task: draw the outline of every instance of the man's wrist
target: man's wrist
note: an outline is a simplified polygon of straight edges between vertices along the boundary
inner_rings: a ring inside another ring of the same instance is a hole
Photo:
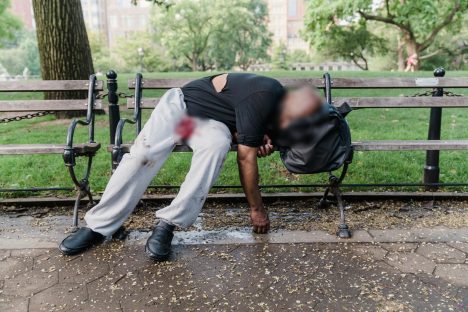
[[[250,206],[250,210],[256,212],[261,211],[265,211],[265,209],[263,205],[258,205],[260,206],[255,205],[257,206]]]

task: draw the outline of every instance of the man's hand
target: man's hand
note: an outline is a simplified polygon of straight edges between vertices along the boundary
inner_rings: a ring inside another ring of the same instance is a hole
[[[264,135],[263,141],[263,145],[258,148],[257,155],[259,157],[265,157],[271,155],[274,151],[274,147],[272,144],[272,140],[267,136],[269,135]]]
[[[265,234],[269,231],[270,225],[269,217],[268,216],[268,212],[263,208],[259,209],[251,209],[250,216],[253,229],[253,232],[260,234]]]
[[[268,214],[263,205],[258,183],[259,178],[258,174],[257,157],[257,148],[239,144],[237,156],[241,182],[248,202],[251,210],[250,215],[254,232],[264,234],[268,232],[269,224]]]

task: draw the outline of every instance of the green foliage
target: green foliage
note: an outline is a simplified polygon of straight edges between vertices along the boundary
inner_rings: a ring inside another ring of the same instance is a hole
[[[264,61],[268,59],[267,49],[271,44],[271,34],[268,30],[267,25],[265,21],[268,14],[268,9],[266,3],[262,0],[233,0],[229,2],[224,1],[218,2],[219,6],[215,10],[220,14],[219,19],[220,20],[219,29],[215,32],[209,47],[211,51],[214,51],[214,61],[222,64],[217,68],[229,68],[233,65],[229,63],[234,63],[244,70],[254,63]]]
[[[273,48],[272,59],[272,64],[274,69],[286,70],[289,68],[290,64],[290,57],[289,57],[286,45],[282,42],[281,42]]]
[[[426,70],[430,70],[436,67],[442,66],[450,70],[460,70],[468,68],[468,13],[465,13],[463,19],[465,21],[457,33],[452,33],[451,31],[447,30],[442,31],[440,36],[437,37],[432,46],[428,49],[423,57],[426,57],[422,63],[421,69]]]
[[[92,54],[94,68],[97,73],[104,73],[111,69],[115,69],[114,61],[111,57],[109,49],[107,47],[105,40],[106,40],[105,36],[98,33],[90,32],[88,30],[88,37]]]
[[[125,64],[125,66],[121,66],[123,71],[130,72],[140,71],[145,72],[168,71],[168,61],[165,57],[164,50],[160,45],[156,43],[153,36],[147,32],[136,32],[125,38],[123,36],[117,40],[117,45],[114,56],[118,64]],[[141,56],[141,50],[143,53]]]
[[[359,67],[364,70],[368,70],[368,58],[375,55],[377,53],[385,53],[385,41],[367,30],[365,23],[360,23],[357,25],[352,24],[343,26],[335,25],[330,26],[325,34],[318,35],[313,39],[316,47],[318,49],[324,54],[332,57],[354,62]]]
[[[289,53],[289,58],[292,63],[307,63],[312,61],[312,58],[306,51],[298,49],[299,50],[295,50]]]
[[[343,0],[310,0],[305,18],[306,30],[304,34],[307,40],[318,49],[328,53],[332,52],[332,56],[350,59],[349,55],[359,56],[361,60],[377,53],[384,53],[383,43],[390,40],[391,28],[398,30],[397,34],[401,35],[407,54],[420,53],[431,47],[443,29],[452,34],[457,33],[462,25],[463,15],[468,9],[468,0],[413,0],[409,1],[393,0],[380,1],[366,0],[357,0],[353,1]],[[387,27],[377,34],[375,24],[383,24]],[[355,61],[355,57],[350,60]]]
[[[167,48],[170,55],[176,58],[185,57],[190,63],[193,70],[197,69],[206,53],[209,40],[216,28],[216,23],[214,11],[210,9],[212,6],[211,0],[201,0],[195,1],[187,0],[183,0],[170,7],[169,9],[155,7],[153,19],[154,29],[163,46]]]
[[[313,57],[303,50],[298,50],[288,51],[286,45],[281,41],[279,44],[273,47],[272,54],[272,62],[273,68],[279,70],[287,70],[291,67],[292,63],[308,63],[313,61]]]
[[[6,69],[10,75],[22,75],[24,69],[28,68],[30,75],[40,75],[40,67],[39,54],[36,37],[33,32],[18,32],[14,41],[9,43],[7,48],[1,50],[0,55],[0,62]]]
[[[171,58],[177,60],[183,59],[193,70],[202,69],[228,69],[236,65],[245,69],[255,61],[268,58],[267,51],[271,43],[271,35],[268,31],[266,24],[267,8],[264,2],[260,0],[235,0],[228,2],[221,0],[181,0],[166,8],[155,7],[153,17],[153,27],[158,39],[167,50]]]
[[[6,41],[14,39],[16,33],[21,27],[21,23],[19,19],[18,19],[9,12],[8,9],[10,6],[10,0],[0,0],[0,47],[4,46],[5,42]]]
[[[112,52],[107,47],[105,41],[105,37],[95,33],[88,33],[93,58],[93,62],[97,72],[105,72],[111,68],[123,72],[134,72],[138,71],[145,72],[155,72],[166,71],[170,68],[171,64],[167,58],[162,47],[156,43],[152,35],[146,32],[136,32],[126,37],[122,37],[118,38]],[[143,50],[143,55],[138,52]]]

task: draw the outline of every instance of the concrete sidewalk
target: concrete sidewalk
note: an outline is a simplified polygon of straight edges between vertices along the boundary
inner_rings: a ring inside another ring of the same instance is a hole
[[[154,209],[141,209],[134,214],[126,224],[131,231],[125,241],[111,240],[81,256],[63,257],[57,250],[57,243],[66,236],[70,221],[69,209],[57,212],[39,207],[35,210],[16,208],[0,212],[0,312],[23,311],[272,311],[468,311],[468,210],[463,203],[442,203],[438,206],[389,202],[377,203],[357,203],[350,206],[348,212],[353,238],[345,241],[337,239],[333,234],[336,228],[336,210],[311,210],[312,203],[287,203],[270,204],[272,231],[267,235],[252,235],[246,209],[238,206],[205,209],[196,224],[188,230],[176,232],[174,251],[170,262],[154,263],[145,256],[143,246],[154,223]]]
[[[157,264],[147,259],[141,245],[112,241],[80,256],[64,257],[55,249],[0,249],[0,311],[228,311],[468,311],[468,242],[422,242],[416,243],[400,242],[397,235],[394,242],[370,243],[276,243],[193,245],[180,244],[175,246],[171,261]]]

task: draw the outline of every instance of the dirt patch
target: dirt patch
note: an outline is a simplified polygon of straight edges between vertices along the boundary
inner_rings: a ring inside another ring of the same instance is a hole
[[[348,203],[346,208],[348,224],[353,229],[394,229],[427,228],[438,226],[444,226],[450,228],[459,228],[468,226],[468,201],[388,201],[363,201]],[[330,233],[335,233],[338,222],[339,212],[335,205],[325,209],[319,209],[317,199],[287,201],[281,200],[265,204],[270,213],[272,231],[279,230],[324,230]],[[205,206],[195,227],[189,230],[207,230],[238,229],[250,226],[248,207],[245,203],[231,202],[208,202]],[[138,207],[125,224],[128,229],[145,231],[153,228],[155,221],[155,211],[166,206],[159,204],[145,204]],[[73,210],[69,207],[60,207],[48,209],[41,207],[34,208],[10,207],[0,207],[0,213],[9,215],[11,217],[32,216],[37,221],[43,221],[45,216],[63,215],[70,216]],[[80,213],[82,218],[86,210],[81,210]],[[33,227],[38,222],[31,222]]]
[[[353,229],[396,229],[425,228],[439,226],[445,226],[451,228],[458,228],[468,226],[468,202],[452,201],[430,202],[412,201],[408,202],[396,201],[367,201],[349,203],[346,208],[346,214],[349,226]],[[270,213],[271,230],[324,230],[330,233],[335,233],[340,215],[337,207],[333,205],[326,209],[318,209],[318,200],[305,200],[301,201],[277,201],[266,205]],[[232,204],[226,203],[221,204],[212,203],[205,205],[201,215],[201,223],[204,230],[210,230],[230,228],[241,228],[250,226],[249,213],[247,205],[236,203]],[[138,209],[127,222],[127,226],[132,229],[151,228],[154,224],[154,217],[153,212],[160,207],[152,206],[142,209]]]

